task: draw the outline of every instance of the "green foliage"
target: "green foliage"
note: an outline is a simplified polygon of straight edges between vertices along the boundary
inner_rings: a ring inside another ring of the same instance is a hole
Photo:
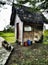
[[[48,36],[48,30],[45,30],[44,32],[44,36]]]
[[[36,3],[41,2],[45,1],[43,2],[45,3],[43,3],[37,7],[38,8],[43,9],[41,8],[46,9],[48,8],[48,0],[15,0],[19,3],[17,4],[24,4],[28,2],[30,2],[30,3],[33,7],[33,9],[37,9],[36,8]]]
[[[19,3],[17,4],[24,4],[30,0],[15,0]]]
[[[39,11],[40,13],[40,8],[38,7],[34,8],[28,7],[25,9],[28,10],[30,12],[35,12]],[[20,4],[14,4],[14,6],[19,7],[23,6]]]
[[[4,28],[4,32],[14,32],[14,28],[12,27],[8,27],[10,28],[5,29],[7,28]]]
[[[28,2],[30,2],[30,5],[31,3],[34,7],[37,2],[36,0],[17,0],[18,4],[24,4]]]
[[[44,33],[43,44],[48,44],[48,30],[45,30]]]
[[[44,9],[48,9],[48,0],[45,0],[44,3],[43,2],[40,6],[40,8]]]
[[[14,32],[14,29],[10,27],[7,29],[7,32]]]

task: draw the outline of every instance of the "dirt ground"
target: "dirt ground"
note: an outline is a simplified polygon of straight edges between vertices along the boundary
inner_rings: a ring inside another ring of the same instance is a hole
[[[20,46],[15,43],[13,46],[14,47],[14,51],[13,51],[11,56],[7,64],[5,65],[48,65],[48,45],[40,44],[42,43],[34,44],[31,46],[26,47],[22,46]]]

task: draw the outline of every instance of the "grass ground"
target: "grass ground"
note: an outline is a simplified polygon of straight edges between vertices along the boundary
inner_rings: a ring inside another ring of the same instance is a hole
[[[6,38],[4,39],[11,43],[13,43],[14,50],[7,64],[8,65],[48,65],[48,31],[44,31],[44,40],[43,44],[39,43],[41,44],[32,44],[34,45],[27,47],[19,46],[15,43],[14,45],[15,40],[14,33],[8,32],[4,33],[6,32],[0,32],[0,36],[4,38]]]
[[[48,30],[45,30],[43,36],[44,34],[43,40],[43,44],[48,44]]]
[[[47,45],[43,44],[39,43],[41,44],[34,44],[31,46],[26,47],[17,45],[16,43],[14,46],[14,51],[13,51],[11,56],[7,64],[8,65],[48,65],[48,45],[46,44]]]
[[[14,33],[10,32],[0,32],[0,37],[2,37],[7,41],[11,43],[14,43],[15,41],[15,37]]]

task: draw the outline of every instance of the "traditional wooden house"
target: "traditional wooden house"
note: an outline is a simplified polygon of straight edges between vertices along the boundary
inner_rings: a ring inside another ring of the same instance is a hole
[[[11,21],[10,24],[15,26],[15,32],[16,40],[22,44],[28,40],[32,41],[33,43],[38,42],[42,42],[43,38],[43,27],[45,21],[46,23],[46,20],[44,16],[43,16],[41,12],[32,12],[32,13],[27,10],[25,10],[27,9],[23,6],[19,8],[17,8],[13,6],[12,11],[11,17]]]

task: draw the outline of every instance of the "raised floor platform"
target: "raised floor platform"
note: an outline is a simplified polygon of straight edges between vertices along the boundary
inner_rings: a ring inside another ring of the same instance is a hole
[[[11,47],[11,50],[10,51],[5,49],[2,45],[2,43],[0,43],[0,65],[5,65],[13,49],[12,45]]]

